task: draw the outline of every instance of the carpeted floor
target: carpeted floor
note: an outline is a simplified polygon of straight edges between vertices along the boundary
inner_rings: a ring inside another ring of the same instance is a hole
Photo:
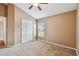
[[[30,41],[32,42],[28,42],[21,45],[8,48],[6,48],[0,49],[0,55],[5,56],[76,56],[76,52],[73,50],[64,48],[57,46],[49,44],[44,42],[38,41]]]

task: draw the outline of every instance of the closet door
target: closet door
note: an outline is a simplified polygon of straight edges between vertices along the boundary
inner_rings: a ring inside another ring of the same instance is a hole
[[[28,20],[22,20],[22,43],[27,42],[33,39],[33,22]]]
[[[6,18],[4,17],[0,17],[0,40],[1,42],[0,43],[4,42],[5,46],[6,44]]]

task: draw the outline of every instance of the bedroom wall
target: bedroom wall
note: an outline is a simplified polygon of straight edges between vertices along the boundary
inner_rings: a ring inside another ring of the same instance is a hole
[[[15,6],[12,4],[8,4],[7,7],[7,28],[6,26],[7,32],[7,45],[13,45],[14,43],[14,30],[15,26],[14,25],[15,13]]]
[[[0,16],[6,16],[6,6],[4,4],[0,3]]]
[[[45,18],[40,19],[40,20],[44,20],[46,24],[46,35],[44,40],[47,41],[52,42],[50,43],[55,43],[67,46],[74,48],[76,48],[76,10],[72,11],[60,14],[53,16],[52,16]]]
[[[17,7],[15,7],[15,44],[21,43],[22,38],[21,29],[21,23],[22,19],[30,20],[35,22],[35,19],[23,11]],[[34,36],[34,33],[33,34]],[[33,39],[34,39],[34,38],[33,37]]]
[[[35,19],[20,9],[14,5],[12,4],[8,4],[7,7],[7,43],[8,45],[12,45],[21,43],[21,20],[23,19],[30,20],[35,22]]]

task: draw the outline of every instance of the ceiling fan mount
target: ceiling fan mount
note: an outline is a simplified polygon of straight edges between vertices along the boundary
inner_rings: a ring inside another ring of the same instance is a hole
[[[47,3],[34,3],[27,9],[32,9],[32,7],[36,7],[40,10],[42,10],[42,7],[41,9],[40,4],[49,4]]]

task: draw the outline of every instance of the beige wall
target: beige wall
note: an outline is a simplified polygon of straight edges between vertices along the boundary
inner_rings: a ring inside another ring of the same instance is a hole
[[[76,35],[77,35],[76,37],[77,41],[76,39],[77,44],[76,42],[77,46],[78,54],[79,56],[79,5],[78,3],[77,14],[77,25],[76,23],[77,27]]]
[[[35,19],[30,16],[26,13],[18,8],[12,4],[8,4],[7,8],[8,6],[7,15],[7,44],[10,45],[21,43],[21,20],[23,19],[35,21]]]
[[[6,17],[7,23],[7,45],[12,45],[17,44],[21,42],[21,21],[22,19],[31,20],[35,22],[35,19],[26,13],[15,6],[16,5],[11,4],[7,4],[7,6],[3,5],[5,4],[0,4],[0,16],[6,16],[7,18]]]
[[[0,16],[6,16],[6,6],[4,4],[0,3]]]
[[[15,13],[15,6],[11,4],[8,4],[7,7],[7,44],[9,45],[13,45],[14,43],[14,25]]]
[[[44,20],[46,24],[46,39],[43,40],[46,40],[52,43],[52,42],[55,43],[67,46],[71,47],[76,48],[76,11],[72,11],[65,13],[53,16],[41,19],[42,20]]]
[[[21,43],[22,38],[21,40],[22,37],[20,36],[22,36],[21,31],[21,23],[22,19],[30,20],[35,22],[35,19],[34,18],[30,16],[26,13],[20,9],[16,7],[15,10],[15,44]],[[34,34],[34,33],[33,32],[33,34]]]

